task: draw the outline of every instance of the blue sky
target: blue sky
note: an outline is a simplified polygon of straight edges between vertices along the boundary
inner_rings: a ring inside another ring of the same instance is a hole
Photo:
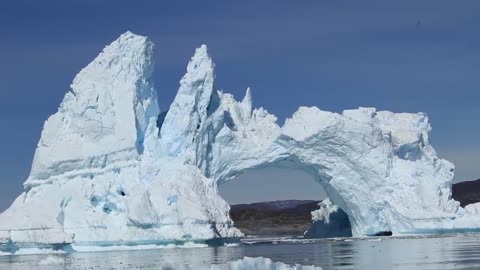
[[[278,116],[281,123],[301,105],[316,106],[322,109],[340,112],[344,109],[368,106],[400,112],[427,112],[433,127],[431,139],[440,156],[455,162],[457,169],[456,181],[480,178],[479,157],[480,75],[480,38],[478,34],[480,2],[435,0],[415,1],[345,1],[341,0],[289,1],[134,1],[85,1],[1,1],[0,6],[0,158],[0,209],[6,208],[22,190],[22,184],[28,175],[34,151],[43,123],[48,116],[55,112],[76,73],[93,59],[105,46],[127,30],[151,37],[157,48],[155,79],[160,105],[166,110],[175,95],[179,82],[194,48],[206,43],[217,67],[217,87],[242,97],[246,88],[251,86],[255,106],[262,106]],[[310,179],[300,172],[292,178],[292,172],[268,169],[245,174],[221,190],[230,202],[257,201],[268,193],[268,199],[292,196],[292,187],[301,196],[312,197],[311,186],[294,184],[295,179]],[[257,195],[247,192],[248,187],[263,180],[265,190]]]

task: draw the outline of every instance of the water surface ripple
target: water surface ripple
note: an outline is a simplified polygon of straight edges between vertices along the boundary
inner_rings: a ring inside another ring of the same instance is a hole
[[[221,264],[245,257],[267,257],[284,263],[320,266],[324,269],[370,269],[406,269],[410,270],[423,269],[480,269],[480,234],[464,234],[424,237],[411,237],[395,238],[381,237],[362,239],[343,239],[310,241],[270,239],[256,240],[245,240],[240,246],[230,246],[195,248],[168,248],[148,250],[120,251],[50,255],[0,256],[0,269],[4,270],[49,269],[55,270],[60,269],[97,269],[101,270],[112,269],[173,269],[188,265],[192,270],[201,265]]]

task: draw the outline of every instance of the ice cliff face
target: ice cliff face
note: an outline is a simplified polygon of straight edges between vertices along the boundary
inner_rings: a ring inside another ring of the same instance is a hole
[[[31,174],[25,184],[27,188],[59,180],[57,176],[87,168],[91,169],[95,168],[99,169],[106,165],[134,160],[138,160],[143,151],[143,142],[149,119],[158,115],[157,97],[151,79],[153,68],[152,58],[153,50],[153,45],[147,38],[124,34],[109,46],[91,63],[76,76],[71,86],[71,90],[65,95],[58,112],[51,116],[45,123],[41,138],[35,153]]]
[[[156,123],[159,112],[156,93],[151,78],[153,67],[153,44],[146,38],[129,33],[125,33],[110,45],[90,64],[77,75],[57,112],[46,121],[35,155],[30,176],[25,183],[25,192],[21,194],[9,209],[0,215],[0,242],[6,244],[3,248],[14,249],[39,243],[44,244],[106,245],[127,243],[140,244],[215,238],[241,235],[233,226],[228,216],[228,206],[218,195],[213,181],[202,175],[201,170],[192,165],[186,165],[179,159],[169,158],[158,136],[159,132]]]
[[[359,236],[388,231],[398,234],[437,232],[441,230],[476,230],[479,219],[476,204],[464,209],[451,199],[450,184],[454,165],[437,157],[428,140],[430,129],[427,116],[423,114],[399,114],[367,108],[345,111],[341,114],[323,111],[315,107],[302,107],[281,127],[276,122],[277,118],[262,108],[254,109],[249,88],[241,101],[236,101],[233,96],[216,90],[214,83],[214,64],[208,55],[206,45],[197,49],[188,66],[175,99],[163,119],[156,119],[159,113],[156,94],[151,78],[153,67],[153,44],[146,38],[127,32],[110,45],[90,64],[77,75],[59,110],[46,121],[35,155],[30,176],[25,183],[25,190],[7,211],[0,215],[0,244],[11,250],[34,243],[50,244],[99,245],[165,243],[241,236],[228,216],[229,206],[218,194],[217,186],[251,169],[268,166],[279,166],[303,169],[322,185],[333,203],[345,211],[351,223],[353,235]]]

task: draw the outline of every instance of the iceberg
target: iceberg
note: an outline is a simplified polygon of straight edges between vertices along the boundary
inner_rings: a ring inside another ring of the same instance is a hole
[[[352,236],[367,236],[389,231],[394,235],[478,230],[480,204],[461,207],[451,197],[451,183],[454,173],[453,164],[438,157],[429,142],[430,125],[426,114],[394,113],[366,107],[338,113],[323,111],[316,107],[301,107],[281,126],[277,124],[277,118],[262,108],[254,108],[250,88],[240,102],[232,95],[215,89],[214,64],[204,44],[196,50],[188,65],[175,98],[167,112],[160,113],[156,91],[152,79],[154,46],[148,38],[127,32],[109,45],[86,67],[75,78],[58,109],[45,123],[34,157],[30,174],[24,185],[24,191],[0,217],[0,252],[16,253],[19,249],[34,247],[71,251],[93,247],[156,245],[215,242],[242,237],[229,216],[229,206],[219,195],[218,186],[249,170],[269,166],[299,168],[310,174],[325,190],[332,203],[344,211],[350,221]]]
[[[199,239],[204,240],[219,237],[225,238],[242,236],[228,217],[228,204],[219,196],[212,180],[204,176],[201,171],[192,164],[184,164],[183,160],[169,157],[166,143],[161,142],[156,121],[159,114],[156,91],[151,78],[153,69],[153,45],[150,39],[127,32],[120,36],[75,77],[57,112],[46,121],[35,154],[30,175],[24,184],[25,190],[5,212],[0,215],[0,249],[15,252],[20,248],[42,246],[46,248],[61,249],[72,244],[80,248],[92,246],[141,245],[190,242]]]

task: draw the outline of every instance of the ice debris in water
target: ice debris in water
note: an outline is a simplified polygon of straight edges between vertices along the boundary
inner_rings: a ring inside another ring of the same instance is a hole
[[[258,270],[256,269],[274,270],[320,270],[323,268],[312,266],[314,265],[309,266],[305,266],[298,264],[293,266],[289,265],[279,262],[274,262],[270,259],[261,257],[256,258],[244,257],[243,259],[230,262],[226,265],[229,267],[225,269],[236,270],[245,269]],[[212,269],[221,269],[223,268],[218,268],[212,267]]]
[[[56,265],[63,264],[65,261],[65,259],[61,257],[53,255],[48,255],[47,257],[41,260],[38,264],[41,265]]]
[[[321,238],[344,237],[348,237],[352,236],[351,225],[348,217],[346,213],[336,205],[333,205],[329,198],[326,198],[318,204],[320,208],[311,212],[313,222],[309,229],[304,233],[305,238]]]
[[[189,270],[321,270],[321,267],[311,266],[306,266],[298,264],[294,265],[289,265],[279,262],[274,262],[268,258],[258,257],[254,258],[250,257],[244,257],[243,259],[227,262],[229,263],[206,266],[202,266],[198,265],[192,266],[186,266],[170,265],[166,264],[162,269]]]

